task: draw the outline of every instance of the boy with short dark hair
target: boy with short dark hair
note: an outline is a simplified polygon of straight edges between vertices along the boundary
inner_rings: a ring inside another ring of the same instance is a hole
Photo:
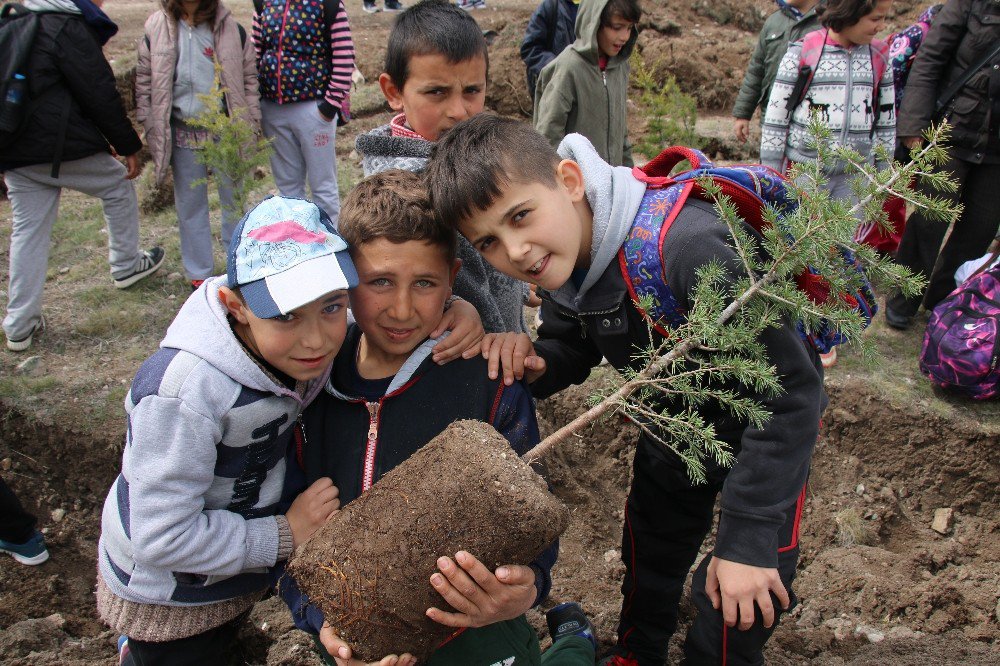
[[[369,489],[377,480],[412,455],[457,419],[475,419],[491,423],[521,455],[540,439],[531,397],[524,384],[487,379],[486,362],[480,357],[438,366],[429,355],[459,264],[455,257],[456,238],[452,229],[435,221],[423,179],[409,171],[389,170],[368,178],[345,198],[340,227],[350,245],[360,281],[350,295],[356,324],[349,327],[341,353],[336,357],[328,388],[303,415],[305,438],[300,461],[308,483],[328,476],[339,490],[341,502],[348,503]],[[430,658],[429,665],[486,666],[497,663],[540,663],[537,636],[522,614],[546,596],[551,585],[550,570],[557,556],[555,543],[530,565],[506,565],[491,573],[470,553],[441,557],[430,583],[452,607],[427,610],[430,619],[466,631],[449,641]],[[594,654],[593,636],[585,619],[572,632],[558,629],[581,611],[576,607],[553,614],[555,647],[546,654],[545,664],[593,664]],[[292,583],[285,583],[281,590],[300,627],[319,635],[327,651],[343,660],[350,659],[350,650],[324,622],[321,612],[308,605]],[[469,575],[476,582],[468,592]]]
[[[785,390],[778,396],[758,395],[739,385],[729,388],[761,403],[773,415],[766,425],[756,429],[710,401],[697,407],[699,415],[733,451],[737,459],[731,470],[708,464],[708,483],[693,486],[681,457],[641,433],[634,460],[634,478],[627,502],[622,558],[626,565],[617,653],[609,663],[620,665],[662,665],[676,622],[685,579],[712,524],[715,500],[721,491],[721,510],[715,550],[698,565],[691,590],[698,613],[683,648],[690,663],[762,663],[762,649],[780,614],[773,599],[786,611],[796,601],[790,587],[798,554],[798,521],[819,419],[827,403],[817,354],[801,340],[794,322],[786,319],[781,326],[767,329],[759,339]],[[504,272],[538,285],[545,314],[533,352],[524,363],[534,397],[541,398],[586,379],[603,355],[620,372],[643,367],[637,351],[656,347],[660,339],[633,301],[618,262],[619,251],[638,214],[656,215],[646,207],[645,185],[626,168],[609,166],[583,136],[569,135],[555,152],[544,138],[521,122],[484,115],[459,124],[436,147],[427,171],[433,204],[439,218],[455,225],[490,262]],[[689,199],[673,222],[662,248],[663,282],[671,289],[681,313],[690,308],[699,269],[713,261],[725,266],[733,283],[744,273],[728,231],[710,203]],[[664,400],[656,407],[680,415],[684,405]]]
[[[389,105],[397,114],[390,122],[359,136],[356,142],[366,176],[392,168],[423,172],[433,144],[450,127],[484,110],[488,68],[487,44],[476,21],[464,11],[444,0],[425,0],[410,7],[398,17],[389,37],[384,70],[378,80]],[[495,270],[461,238],[456,252],[463,265],[455,280],[455,292],[477,309],[487,332],[526,331],[523,309],[528,297],[527,286]]]
[[[638,0],[581,0],[576,21],[576,41],[541,70],[534,92],[533,126],[556,147],[566,134],[579,133],[588,138],[603,159],[613,165],[632,166],[633,162],[626,122],[627,98],[629,79],[629,60],[638,36],[636,26],[642,14]]]

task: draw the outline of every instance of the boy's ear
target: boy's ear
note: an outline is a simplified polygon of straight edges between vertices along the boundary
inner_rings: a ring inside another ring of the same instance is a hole
[[[384,72],[378,78],[379,85],[390,107],[395,111],[403,111],[403,101],[402,90],[396,86],[391,77],[388,73]]]
[[[244,311],[245,306],[239,296],[229,288],[225,286],[220,286],[218,294],[219,300],[233,318],[238,322],[242,324],[248,324],[248,319]]]
[[[564,159],[556,166],[556,174],[557,180],[567,191],[574,202],[582,200],[585,195],[585,186],[584,179],[581,167],[576,161],[568,159]]]
[[[457,274],[461,267],[463,262],[460,258],[456,258],[453,263],[449,276],[449,280],[450,286],[454,287],[455,282]]]

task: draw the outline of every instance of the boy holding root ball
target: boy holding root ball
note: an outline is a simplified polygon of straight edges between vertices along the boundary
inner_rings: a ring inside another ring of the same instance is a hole
[[[699,273],[712,263],[717,266],[722,296],[746,274],[728,228],[710,202],[691,199],[673,210],[655,187],[628,168],[609,166],[582,135],[567,135],[557,151],[527,124],[483,114],[456,126],[436,144],[427,172],[435,214],[453,225],[499,270],[540,287],[544,316],[537,340],[524,361],[533,394],[540,399],[586,378],[603,357],[623,374],[644,369],[643,349],[658,349],[670,332],[654,332],[635,299],[633,273],[624,274],[638,255],[624,253],[642,248],[648,282],[659,289],[653,298],[676,299],[676,312],[690,313],[696,304]],[[686,664],[761,664],[762,648],[782,613],[796,601],[790,587],[798,555],[798,524],[819,420],[826,403],[818,354],[803,342],[793,320],[783,316],[757,334],[754,349],[774,366],[783,392],[755,391],[738,382],[707,381],[700,388],[722,390],[759,402],[772,416],[754,425],[730,412],[715,395],[690,407],[670,394],[651,396],[651,408],[681,422],[705,424],[735,455],[731,469],[707,457],[704,484],[689,479],[680,425],[675,437],[639,416],[636,421],[646,426],[636,446],[633,480],[626,505],[622,558],[626,565],[624,600],[612,666],[662,666],[678,619],[679,602],[688,573],[713,522],[716,499],[721,492],[721,512],[714,550],[696,567],[691,588],[697,614],[685,641]],[[654,238],[639,222],[665,219],[670,209],[676,214],[662,245],[650,247],[633,241]],[[509,354],[518,337],[486,338],[490,353]],[[745,234],[757,233],[745,223]]]
[[[387,170],[365,180],[344,199],[339,226],[349,244],[360,282],[350,295],[356,324],[349,326],[341,352],[337,355],[327,388],[303,415],[305,438],[298,458],[308,482],[329,477],[345,505],[369,490],[376,481],[409,458],[455,420],[474,419],[492,424],[520,456],[540,439],[533,404],[525,385],[488,379],[484,359],[459,360],[443,366],[434,362],[430,351],[437,341],[434,336],[461,264],[456,258],[455,232],[435,222],[422,177],[409,171]],[[496,663],[541,664],[537,636],[523,614],[546,596],[551,585],[550,571],[558,551],[554,543],[531,563],[502,565],[492,572],[470,552],[442,553],[437,562],[438,571],[426,573],[442,604],[425,612],[428,619],[462,632],[434,651],[428,662],[432,666],[489,666]],[[545,653],[547,666],[594,664],[594,642],[588,621],[575,603],[549,611],[554,647]],[[341,665],[361,663],[316,606],[312,606],[288,576],[279,587],[299,627],[318,635],[324,649]],[[410,664],[412,655],[383,657],[380,664]],[[358,603],[381,603],[374,599],[364,599]]]

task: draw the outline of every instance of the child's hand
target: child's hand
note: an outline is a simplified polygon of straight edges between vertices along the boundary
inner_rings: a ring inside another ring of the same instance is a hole
[[[708,566],[705,590],[715,609],[722,611],[725,624],[730,627],[737,626],[737,615],[739,619],[738,628],[743,631],[750,629],[755,621],[754,602],[760,608],[764,626],[770,628],[775,622],[775,613],[771,597],[772,591],[781,604],[782,609],[787,610],[790,604],[789,595],[780,578],[777,569],[751,566],[719,558],[714,556]]]
[[[502,368],[504,385],[509,386],[516,380],[526,379],[529,384],[533,382],[545,372],[546,366],[544,359],[536,355],[530,337],[523,333],[485,334],[482,344],[482,357],[488,360],[488,374],[491,379],[497,379]]]
[[[481,627],[500,621],[517,618],[532,607],[537,593],[535,586],[535,573],[529,566],[511,565],[499,567],[494,575],[477,559],[468,552],[459,551],[454,558],[440,557],[437,564],[440,572],[430,576],[431,583],[438,592],[457,612],[446,612],[436,608],[427,608],[426,615],[435,622],[452,627]]]
[[[293,540],[293,547],[297,547],[305,541],[337,511],[340,506],[338,489],[328,477],[318,479],[298,496],[293,502],[286,514]]]
[[[542,304],[542,300],[537,294],[537,286],[532,283],[529,287],[529,291],[528,298],[525,304],[529,307],[540,307]]]
[[[325,621],[319,635],[320,641],[329,654],[333,656],[338,666],[414,666],[417,662],[416,658],[409,654],[405,654],[400,657],[394,655],[390,655],[370,664],[352,658],[352,651],[349,645],[340,638],[329,624]]]
[[[442,365],[461,356],[465,358],[470,358],[478,352],[483,336],[485,332],[479,315],[474,306],[463,300],[456,300],[444,314],[436,330],[431,333],[431,337],[435,338],[441,335],[447,330],[451,331],[450,335],[434,347],[432,351],[434,361]]]
[[[749,119],[735,118],[733,128],[734,136],[740,143],[746,143],[749,138],[749,126],[750,122]]]

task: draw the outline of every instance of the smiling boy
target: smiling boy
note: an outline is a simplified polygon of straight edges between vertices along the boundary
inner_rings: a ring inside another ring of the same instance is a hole
[[[762,664],[762,648],[783,611],[795,602],[790,586],[798,556],[798,525],[812,452],[826,398],[817,354],[801,340],[793,321],[787,320],[759,335],[760,346],[781,379],[783,393],[763,396],[742,385],[715,386],[759,402],[773,415],[761,428],[751,425],[711,400],[696,405],[697,414],[737,456],[732,469],[708,463],[707,484],[693,484],[681,457],[644,432],[639,435],[625,517],[621,556],[626,568],[616,654],[608,663],[618,666],[662,666],[675,625],[685,580],[712,525],[717,496],[722,498],[715,548],[695,569],[691,591],[697,614],[683,647],[689,664]],[[663,339],[648,325],[633,299],[619,263],[619,253],[638,216],[662,216],[631,169],[609,166],[582,135],[569,135],[556,150],[524,123],[484,114],[456,126],[437,144],[427,171],[435,213],[460,231],[498,269],[539,286],[544,316],[526,373],[534,396],[540,399],[587,378],[603,356],[623,374],[643,369],[642,350],[658,348]],[[689,199],[677,214],[662,245],[662,283],[676,299],[678,312],[690,310],[700,268],[714,261],[722,266],[733,285],[746,273],[727,229],[710,203]],[[682,419],[690,418],[687,405],[664,398],[651,407]]]
[[[555,148],[566,134],[579,133],[588,138],[603,159],[613,165],[632,166],[633,162],[626,124],[627,97],[629,78],[629,60],[638,36],[636,26],[642,14],[638,0],[581,0],[576,21],[576,41],[541,70],[535,91],[533,125]]]
[[[390,168],[419,172],[425,168],[433,144],[446,131],[458,123],[484,111],[488,69],[487,44],[476,21],[460,8],[444,0],[425,0],[410,7],[400,14],[389,36],[384,72],[379,76],[379,84],[389,105],[397,114],[388,123],[359,136],[356,143],[366,177]],[[526,331],[523,309],[528,297],[527,285],[496,271],[461,238],[456,252],[463,265],[455,279],[454,292],[475,307],[487,332]]]
[[[327,389],[304,414],[305,441],[300,460],[308,482],[329,476],[347,504],[458,419],[475,419],[491,423],[521,455],[540,439],[532,400],[524,385],[487,379],[486,362],[478,357],[438,366],[429,354],[460,263],[455,260],[456,235],[450,228],[435,222],[423,180],[411,172],[390,169],[365,180],[345,198],[339,227],[350,245],[359,280],[350,297],[356,324],[349,327],[341,353],[337,356]],[[446,644],[429,659],[429,666],[489,666],[496,663],[540,664],[537,636],[522,614],[545,597],[551,585],[550,569],[558,555],[555,543],[531,564],[511,564],[491,572],[470,553],[443,554],[429,582],[449,605],[426,610],[430,619],[455,628],[470,628]],[[556,647],[546,653],[545,664],[593,665],[594,645],[587,620],[575,605],[575,614],[553,618]],[[350,649],[325,625],[319,610],[307,605],[292,584],[281,587],[299,627],[318,634],[327,651],[348,664]]]

